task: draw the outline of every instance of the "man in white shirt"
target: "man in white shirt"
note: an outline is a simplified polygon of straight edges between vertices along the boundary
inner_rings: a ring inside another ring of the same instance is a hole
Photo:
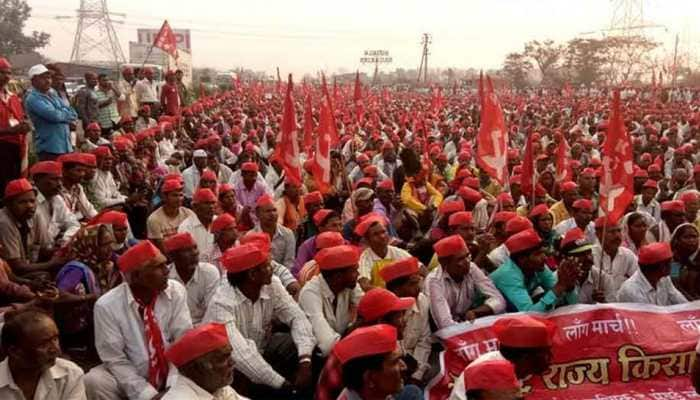
[[[7,316],[2,331],[2,344],[7,356],[0,364],[0,399],[7,400],[42,399],[59,400],[86,400],[86,395],[82,369],[71,361],[57,357],[62,353],[59,344],[59,332],[53,320],[39,309],[31,308]]]
[[[314,258],[319,267],[320,273],[305,284],[299,295],[299,304],[311,322],[322,356],[327,357],[334,345],[346,331],[354,319],[354,313],[362,295],[362,291],[357,286],[359,255],[354,247],[346,245],[341,245],[320,250]]]
[[[157,129],[154,138],[157,143],[160,155],[161,160],[164,162],[169,159],[176,150],[174,142],[173,127],[171,122],[165,121],[160,124],[159,129]]]
[[[204,322],[217,322],[225,324],[233,350],[232,356],[239,370],[252,382],[263,387],[251,387],[253,392],[264,393],[272,389],[288,393],[290,389],[305,390],[311,385],[311,357],[316,341],[313,335],[311,325],[301,309],[288,293],[277,278],[273,276],[270,264],[270,249],[260,244],[244,244],[227,250],[222,257],[222,264],[227,272],[226,281],[219,286],[204,316]],[[289,341],[289,334],[279,333],[273,334],[271,327],[273,319],[278,320],[290,328],[292,341]],[[286,379],[295,376],[293,383]]]
[[[673,253],[668,242],[658,242],[641,247],[639,254],[639,270],[626,281],[622,285],[617,293],[617,302],[652,304],[652,305],[665,306],[685,303],[689,301],[684,296],[674,285],[669,275]]]
[[[184,285],[187,291],[187,302],[193,325],[198,325],[201,321],[209,303],[220,281],[220,274],[216,267],[208,263],[200,262],[197,245],[188,231],[171,236],[164,241],[164,250],[172,262],[170,266],[169,278],[175,280]]]
[[[60,163],[52,161],[43,161],[33,165],[30,171],[35,185],[38,190],[36,197],[36,212],[42,214],[45,221],[50,221],[47,227],[42,227],[42,229],[48,229],[48,234],[53,243],[60,245],[64,244],[80,229],[80,225],[74,214],[69,211],[59,194],[61,185],[62,172]]]
[[[592,243],[595,243],[596,239],[594,223],[592,223],[593,217],[594,206],[592,201],[588,199],[579,199],[574,202],[572,206],[573,213],[573,217],[566,219],[555,226],[554,229],[558,235],[562,237],[571,229],[578,227],[586,234],[586,238]]]
[[[643,185],[641,194],[635,196],[634,200],[637,210],[645,212],[653,216],[658,224],[661,220],[661,214],[660,204],[655,198],[658,191],[657,181],[649,179]]]
[[[92,182],[98,209],[113,207],[117,205],[123,204],[127,202],[127,197],[120,192],[111,171],[114,159],[109,147],[101,146],[93,151],[97,161],[97,168]]]
[[[422,276],[420,275],[418,261],[414,256],[388,264],[379,273],[386,284],[386,288],[400,298],[408,297],[416,300],[412,307],[405,312],[406,324],[401,342],[405,355],[415,360],[416,367],[411,376],[416,382],[423,382],[426,374],[430,369],[429,359],[431,352],[431,333],[429,324],[430,302],[427,296],[421,292]]]
[[[233,369],[234,365],[231,356],[232,348],[228,338],[225,325],[217,323],[211,323],[202,325],[189,331],[169,348],[166,354],[167,359],[178,368],[178,374],[176,382],[163,397],[163,400],[249,400],[237,394],[230,385],[233,379]]]
[[[142,70],[143,75],[143,79],[137,81],[134,87],[134,92],[139,106],[148,105],[152,107],[157,105],[159,100],[159,96],[156,84],[153,81],[153,69],[147,67]]]
[[[390,239],[386,227],[386,219],[380,215],[373,215],[368,217],[356,226],[354,231],[356,235],[364,239],[367,246],[362,253],[359,259],[359,272],[360,276],[358,282],[365,292],[369,290],[373,287],[384,287],[384,282],[379,273],[383,267],[392,262],[411,257],[410,253],[397,247],[389,245]]]
[[[288,228],[278,223],[278,213],[271,195],[262,195],[256,202],[256,208],[255,212],[259,223],[254,227],[254,232],[266,232],[271,238],[271,253],[272,259],[281,264],[291,271],[296,254],[296,239],[293,232]]]
[[[93,154],[85,153],[68,153],[61,156],[56,160],[62,164],[62,187],[60,195],[66,204],[68,208],[76,217],[78,221],[89,220],[95,217],[98,213],[94,206],[89,200],[82,185],[83,180],[89,167],[96,164],[96,158]]]
[[[188,232],[192,235],[196,242],[199,250],[199,261],[211,263],[210,257],[214,246],[214,237],[210,230],[211,225],[214,217],[214,208],[217,202],[216,197],[212,191],[208,189],[199,189],[194,195],[192,201],[193,210],[195,215],[189,217],[182,222],[178,229],[178,233]]]
[[[102,364],[91,369],[84,379],[89,399],[100,400],[128,398],[133,399],[150,399],[162,396],[168,386],[166,381],[171,371],[165,357],[165,349],[193,326],[187,304],[187,292],[181,284],[168,278],[166,259],[152,243],[146,240],[130,248],[119,258],[117,264],[126,281],[99,298],[94,307],[95,345]]]
[[[622,242],[622,233],[620,224],[613,221],[608,220],[605,228],[605,217],[599,217],[595,222],[595,226],[598,243],[592,249],[594,261],[594,265],[600,266],[602,272],[608,275],[612,281],[612,289],[616,294],[622,284],[638,270],[636,255],[628,248],[621,246]],[[602,236],[605,231],[605,237]]]
[[[207,166],[207,152],[201,149],[199,149],[194,151],[192,156],[193,164],[182,172],[182,176],[184,181],[184,195],[187,199],[191,199],[196,188],[198,187],[200,178],[202,173]]]

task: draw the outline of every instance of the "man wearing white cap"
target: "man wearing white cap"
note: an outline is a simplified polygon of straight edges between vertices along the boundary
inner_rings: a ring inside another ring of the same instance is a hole
[[[56,95],[51,92],[51,73],[44,65],[38,64],[29,69],[28,76],[31,81],[33,89],[29,91],[25,100],[25,109],[35,128],[35,146],[39,161],[54,160],[62,154],[74,151],[70,139],[70,125],[77,120],[77,114],[73,109],[63,103]]]
[[[195,190],[199,184],[201,174],[207,165],[207,154],[205,150],[198,149],[193,152],[193,161],[192,165],[183,171],[182,175],[184,182],[183,194],[187,199],[191,199]]]

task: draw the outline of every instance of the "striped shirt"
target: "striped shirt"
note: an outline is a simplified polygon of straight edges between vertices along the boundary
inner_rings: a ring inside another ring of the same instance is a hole
[[[118,121],[120,117],[117,109],[117,105],[115,99],[111,103],[105,106],[98,109],[97,120],[101,127],[104,129],[113,127],[115,122],[113,121]],[[106,92],[98,88],[95,92],[97,99],[98,104],[99,104],[107,100],[111,97],[113,97],[114,92],[112,91]]]

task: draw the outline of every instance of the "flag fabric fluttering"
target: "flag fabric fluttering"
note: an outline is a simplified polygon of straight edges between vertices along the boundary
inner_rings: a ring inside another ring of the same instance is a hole
[[[153,47],[156,47],[171,55],[173,58],[178,59],[177,41],[174,33],[169,24],[167,20],[165,20],[160,30],[154,39]]]
[[[560,137],[560,141],[557,148],[556,159],[556,169],[557,171],[556,176],[556,180],[560,183],[570,181],[573,179],[573,173],[572,168],[570,162],[570,147],[565,137],[562,134]]]
[[[306,95],[305,100],[303,119],[304,136],[303,141],[303,145],[305,150],[310,151],[313,145],[313,136],[314,124],[312,110],[312,102],[311,95],[310,93]]]
[[[340,140],[339,134],[337,128],[335,120],[334,112],[335,108],[335,92],[332,98],[328,90],[325,77],[325,74],[322,74],[322,102],[326,103],[328,107],[328,111],[330,112],[331,134],[330,142],[331,146],[335,146]],[[336,89],[335,85],[333,89]]]
[[[476,159],[478,164],[486,173],[497,181],[502,185],[506,183],[507,175],[507,148],[508,138],[502,109],[493,87],[493,84],[487,75],[487,84],[484,88],[483,78],[480,78],[479,87],[479,92],[481,96],[481,119],[479,131],[477,137],[478,146]]]
[[[359,75],[359,71],[357,71],[355,80],[353,100],[355,104],[355,109],[356,115],[358,122],[362,122],[364,118],[364,105],[362,99],[362,89]]]
[[[329,192],[331,188],[331,164],[330,151],[334,143],[333,137],[336,136],[334,119],[331,109],[331,100],[325,84],[325,75],[322,79],[323,85],[322,99],[319,106],[320,110],[318,132],[316,139],[316,147],[312,161],[312,174],[318,190],[325,194]]]
[[[617,221],[623,215],[634,196],[633,185],[633,153],[629,135],[625,126],[620,103],[620,91],[616,89],[613,93],[612,107],[608,122],[607,133],[603,148],[603,174],[600,185],[600,206],[604,214],[608,216],[610,220]]]
[[[301,185],[301,171],[299,157],[300,155],[297,136],[298,129],[296,119],[294,102],[292,97],[293,87],[292,75],[289,74],[286,96],[283,105],[283,109],[281,129],[277,139],[278,144],[271,158],[279,161],[283,168],[287,179],[294,183]]]

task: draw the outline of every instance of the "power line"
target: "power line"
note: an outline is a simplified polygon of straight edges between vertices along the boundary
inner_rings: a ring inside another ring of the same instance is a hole
[[[106,0],[80,0],[80,8],[77,12],[77,24],[70,61],[74,63],[82,63],[90,59],[94,61],[108,61],[113,62],[118,65],[126,62],[126,60],[112,23],[117,21],[113,21],[107,6]],[[99,54],[100,59],[93,59]],[[118,16],[121,14],[112,14]]]

